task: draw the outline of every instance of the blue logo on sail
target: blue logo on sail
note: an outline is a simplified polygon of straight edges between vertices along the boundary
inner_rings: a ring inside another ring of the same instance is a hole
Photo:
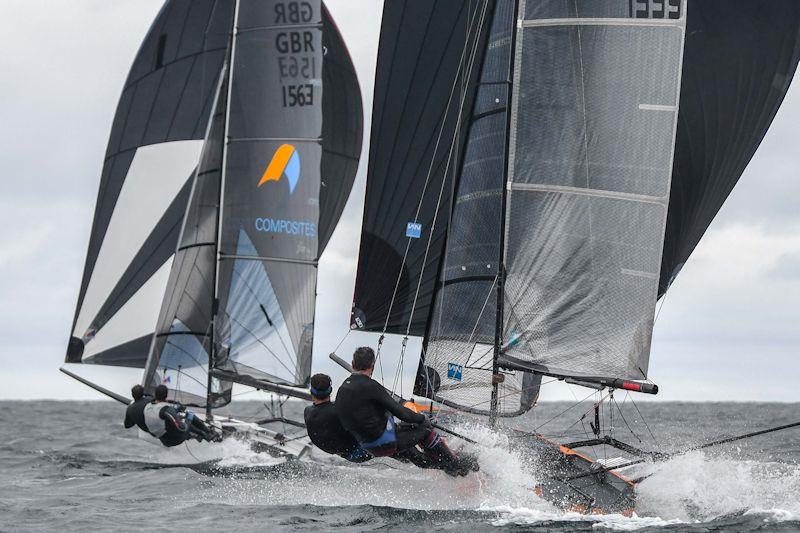
[[[412,222],[408,222],[406,229],[406,237],[413,238],[417,239],[421,237],[422,227],[421,223]]]
[[[447,377],[454,380],[458,381],[462,381],[463,366],[455,363],[448,363]]]

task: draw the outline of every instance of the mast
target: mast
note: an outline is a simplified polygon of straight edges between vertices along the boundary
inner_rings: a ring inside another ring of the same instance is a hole
[[[222,231],[222,218],[223,201],[226,173],[227,151],[229,140],[229,124],[231,100],[233,64],[235,57],[235,51],[239,5],[239,0],[235,1],[230,37],[230,56],[227,66],[227,84],[226,107],[224,119],[224,130],[222,148],[222,154],[221,175],[218,200],[216,233],[215,238],[215,260],[213,264],[214,274],[214,281],[212,297],[212,313],[210,325],[210,341],[207,380],[206,413],[206,419],[211,419],[213,415],[211,410],[212,398],[212,370],[216,356],[216,340],[215,335],[216,321],[219,305],[218,293],[219,287],[219,269],[220,253],[219,244]]]
[[[516,51],[516,39],[518,30],[519,6],[520,0],[514,2],[508,72],[507,80],[506,119],[506,131],[504,155],[505,167],[505,173],[501,195],[501,207],[498,263],[496,288],[497,294],[496,318],[492,366],[492,387],[490,405],[490,426],[495,427],[497,419],[499,386],[504,377],[499,372],[499,359],[501,352],[504,319],[505,233],[507,202],[507,184],[509,180],[511,170],[510,151],[511,119],[513,88],[513,81]]]

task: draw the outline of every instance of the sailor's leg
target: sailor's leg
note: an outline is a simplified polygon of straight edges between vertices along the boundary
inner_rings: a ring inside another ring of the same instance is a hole
[[[393,457],[399,461],[412,463],[419,468],[428,469],[441,469],[441,464],[432,460],[414,446],[406,450],[397,452],[397,454]]]
[[[351,462],[356,463],[360,463],[365,462],[370,460],[374,457],[363,448],[359,447],[348,455],[342,455],[342,457]]]
[[[216,432],[208,426],[197,416],[193,412],[186,410],[186,419],[189,424],[189,429],[192,434],[206,440],[211,441],[220,440]]]

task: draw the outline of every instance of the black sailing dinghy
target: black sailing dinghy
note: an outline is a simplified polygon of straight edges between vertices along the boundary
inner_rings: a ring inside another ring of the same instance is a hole
[[[800,2],[785,0],[387,0],[384,7],[377,71],[366,199],[351,328],[400,336],[422,338],[422,355],[414,394],[430,399],[433,416],[470,415],[491,425],[507,425],[535,407],[543,377],[604,391],[588,420],[593,432],[583,439],[552,439],[529,427],[511,431],[513,447],[537,452],[546,470],[537,492],[569,508],[590,512],[633,512],[635,481],[619,472],[625,466],[658,456],[618,440],[608,419],[615,411],[614,391],[656,394],[647,374],[655,309],[748,164],[783,100],[800,58]],[[634,459],[597,459],[596,448],[614,448]]]
[[[362,109],[360,89],[348,51],[322,0],[167,0],[142,43],[122,92],[108,144],[81,287],[64,372],[124,403],[128,401],[123,391],[111,391],[102,378],[90,380],[80,374],[85,365],[122,366],[142,369],[141,383],[151,392],[159,383],[169,386],[170,399],[205,411],[207,421],[228,434],[248,438],[254,445],[280,455],[301,456],[311,447],[303,431],[289,436],[284,429],[303,430],[300,422],[284,419],[282,412],[253,423],[213,415],[214,410],[231,402],[233,382],[305,399],[311,364],[318,260],[339,219],[353,184],[362,146]]]

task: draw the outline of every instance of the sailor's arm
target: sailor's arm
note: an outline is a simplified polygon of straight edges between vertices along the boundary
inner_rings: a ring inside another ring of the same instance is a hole
[[[426,418],[423,414],[414,412],[400,404],[392,398],[386,390],[373,380],[374,388],[374,393],[379,403],[388,411],[400,420],[408,423],[417,424],[425,423]]]
[[[135,425],[135,423],[132,419],[128,410],[126,410],[126,412],[124,422],[124,426],[127,430]]]

